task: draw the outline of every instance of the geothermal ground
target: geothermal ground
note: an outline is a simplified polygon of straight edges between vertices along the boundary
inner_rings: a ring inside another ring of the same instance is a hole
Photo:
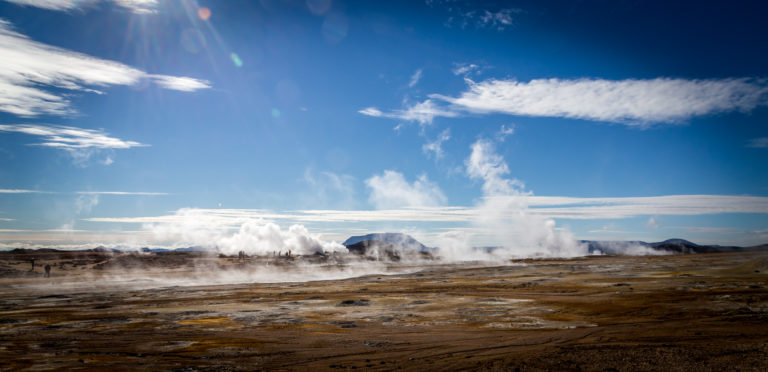
[[[207,257],[197,253],[114,255],[103,253],[35,253],[37,271],[30,273],[30,254],[0,253],[0,368],[7,370],[86,369],[137,370],[309,370],[517,370],[768,370],[768,251],[644,257],[592,257],[563,260],[526,260],[489,268],[477,264],[416,266],[402,264],[368,265],[356,271],[351,268],[362,263],[317,262],[307,259],[247,259]],[[52,278],[41,277],[45,264],[53,265]],[[278,283],[263,283],[268,278]]]

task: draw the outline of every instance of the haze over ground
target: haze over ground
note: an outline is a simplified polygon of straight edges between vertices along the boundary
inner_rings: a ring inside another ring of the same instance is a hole
[[[725,8],[717,2],[484,2],[438,1],[352,2],[327,0],[289,1],[147,1],[8,0],[0,5],[0,247],[177,247],[208,244],[234,252],[244,247],[304,247],[334,252],[348,236],[387,231],[407,232],[426,244],[460,251],[471,246],[503,245],[516,254],[574,255],[582,252],[577,239],[658,241],[677,236],[703,244],[752,245],[768,243],[768,97],[765,4],[738,1]]]

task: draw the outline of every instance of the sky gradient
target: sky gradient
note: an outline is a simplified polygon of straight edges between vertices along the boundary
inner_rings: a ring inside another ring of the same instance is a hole
[[[656,240],[677,237],[701,243],[751,245],[768,243],[768,28],[764,26],[768,5],[737,1],[724,8],[718,2],[530,1],[505,2],[288,0],[284,1],[0,0],[0,249],[19,247],[148,246],[220,245],[244,237],[312,238],[325,243],[368,232],[403,231],[432,246],[458,240],[470,245],[538,244],[536,239]]]

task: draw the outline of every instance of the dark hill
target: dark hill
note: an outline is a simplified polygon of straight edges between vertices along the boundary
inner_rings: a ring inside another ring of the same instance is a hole
[[[343,244],[348,247],[360,242],[367,241],[371,241],[387,243],[389,244],[407,251],[425,252],[431,250],[409,235],[400,233],[375,233],[359,236],[353,236],[347,239]]]
[[[350,253],[351,253],[363,256],[375,256],[379,257],[383,256],[393,261],[399,261],[400,259],[401,253],[397,246],[386,242],[371,240],[363,240],[346,246]]]

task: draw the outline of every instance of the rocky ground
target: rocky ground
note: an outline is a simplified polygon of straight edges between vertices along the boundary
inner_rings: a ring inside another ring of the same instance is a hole
[[[181,370],[397,370],[670,370],[768,370],[768,251],[644,257],[593,257],[565,260],[523,260],[504,266],[459,265],[371,264],[355,270],[355,264],[324,260],[263,258],[240,260],[193,253],[177,254],[114,255],[105,253],[35,254],[35,272],[27,254],[0,254],[0,368],[7,370],[40,369]],[[51,279],[42,276],[45,264],[53,266]]]

